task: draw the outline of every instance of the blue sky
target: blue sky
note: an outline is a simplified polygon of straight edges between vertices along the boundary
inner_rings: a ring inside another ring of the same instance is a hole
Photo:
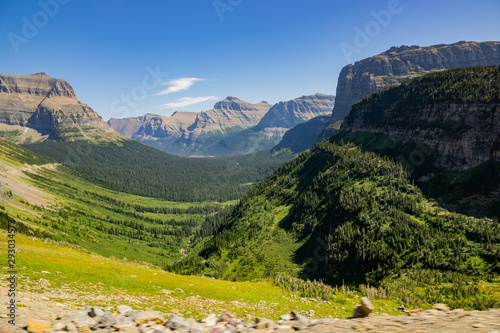
[[[80,100],[88,104],[106,120],[150,113],[168,115],[177,110],[198,111],[211,109],[215,101],[230,95],[254,103],[264,100],[273,103],[319,92],[335,95],[338,72],[347,64],[384,51],[392,46],[409,45],[429,45],[467,40],[479,41],[500,40],[500,0],[461,1],[395,0],[346,1],[324,0],[104,0],[0,0],[0,73],[29,74],[43,71],[50,76],[66,79],[75,89]],[[369,32],[368,38],[355,40],[357,31]],[[373,13],[380,14],[378,22]]]

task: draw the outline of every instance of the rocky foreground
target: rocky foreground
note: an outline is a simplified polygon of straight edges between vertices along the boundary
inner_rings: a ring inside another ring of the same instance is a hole
[[[206,333],[273,332],[285,333],[298,331],[305,332],[460,332],[479,332],[500,333],[500,309],[491,309],[487,311],[467,311],[459,309],[451,310],[444,304],[436,304],[433,309],[424,311],[420,310],[405,311],[405,315],[396,316],[384,315],[372,315],[373,307],[368,299],[363,298],[360,305],[356,307],[352,318],[344,319],[311,319],[294,311],[290,314],[284,315],[277,321],[261,318],[253,320],[245,320],[237,318],[231,313],[226,311],[220,317],[213,314],[198,321],[191,318],[186,319],[174,314],[164,314],[158,311],[147,311],[133,310],[130,306],[124,305],[117,306],[113,312],[97,307],[88,306],[77,312],[59,314],[55,317],[49,317],[28,320],[26,325],[16,327],[8,324],[8,319],[6,315],[2,315],[0,321],[0,333],[26,332],[31,333],[105,333],[109,332],[132,333],[160,333],[173,332]]]

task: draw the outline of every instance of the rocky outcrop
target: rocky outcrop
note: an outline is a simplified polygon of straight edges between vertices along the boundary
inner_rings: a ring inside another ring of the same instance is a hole
[[[361,110],[346,119],[346,129],[353,132],[383,132],[392,141],[404,141],[412,140],[424,144],[428,149],[427,154],[435,156],[439,165],[452,170],[465,170],[478,165],[489,160],[495,160],[500,161],[500,129],[497,125],[500,121],[500,104],[484,104],[480,103],[460,104],[450,102],[426,105],[409,114],[392,114],[385,125],[381,127],[366,121],[366,117]]]
[[[410,46],[393,47],[387,51],[377,55],[346,66],[342,69],[338,79],[335,108],[330,123],[340,120],[347,116],[353,103],[375,91],[422,75],[429,72],[460,67],[483,65],[500,65],[500,42],[462,42],[452,44],[443,44],[426,47]],[[326,138],[331,135],[324,133],[321,138]]]
[[[33,129],[51,139],[71,140],[88,139],[92,140],[106,137],[110,139],[118,135],[103,121],[101,117],[88,106],[79,101],[74,90],[65,80],[52,78],[43,73],[22,76],[14,75],[0,75],[0,123],[13,126],[19,126]]]
[[[342,136],[356,136],[356,133],[382,133],[393,142],[415,141],[427,148],[427,155],[432,155],[437,165],[452,170],[466,170],[490,160],[500,161],[500,129],[498,125],[500,121],[500,83],[498,79],[500,72],[500,66],[463,68],[431,74],[371,95],[359,102],[354,104],[350,113],[341,127]]]

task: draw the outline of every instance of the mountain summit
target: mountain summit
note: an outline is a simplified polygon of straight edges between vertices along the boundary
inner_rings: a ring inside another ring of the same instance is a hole
[[[103,120],[98,114],[85,104],[79,101],[73,88],[65,80],[53,78],[42,72],[37,74],[27,75],[0,75],[0,121],[2,129],[20,135],[29,132],[39,140],[45,139],[70,141],[81,140],[110,139],[118,135]]]

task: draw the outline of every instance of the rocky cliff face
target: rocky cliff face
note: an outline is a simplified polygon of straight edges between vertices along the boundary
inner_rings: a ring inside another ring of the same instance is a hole
[[[426,47],[410,46],[394,47],[383,53],[357,62],[344,67],[339,75],[336,96],[336,102],[332,117],[331,123],[344,118],[349,113],[352,104],[376,90],[391,86],[432,71],[462,67],[482,65],[500,65],[500,42],[459,42],[454,44],[443,44]]]
[[[335,97],[331,95],[319,94],[309,96],[305,96],[289,101],[275,104],[261,120],[255,128],[255,130],[272,133],[275,133],[283,136],[286,131],[297,125],[316,117],[330,114],[335,104]]]
[[[406,142],[410,139],[424,144],[427,149],[422,149],[419,154],[435,156],[439,165],[452,170],[467,170],[489,160],[495,160],[500,161],[500,129],[498,125],[500,121],[500,103],[493,104],[473,103],[462,104],[452,103],[437,103],[439,104],[426,105],[409,114],[392,114],[390,119],[383,127],[366,121],[365,110],[356,112],[357,118],[351,117],[346,118],[346,130],[354,132],[361,132],[384,133],[390,140]]]
[[[490,160],[500,161],[500,80],[500,66],[490,66],[450,70],[424,76],[401,85],[371,95],[353,105],[350,113],[341,127],[344,136],[356,136],[356,133],[382,133],[393,142],[403,142],[412,141],[423,144],[421,152],[436,159],[435,164],[450,170],[466,170]]]
[[[43,73],[22,76],[12,75],[0,75],[0,123],[12,126],[19,126],[33,129],[43,135],[53,139],[69,140],[111,138],[117,135],[102,119],[98,114],[85,104],[79,101],[74,90],[65,80],[52,78]]]

